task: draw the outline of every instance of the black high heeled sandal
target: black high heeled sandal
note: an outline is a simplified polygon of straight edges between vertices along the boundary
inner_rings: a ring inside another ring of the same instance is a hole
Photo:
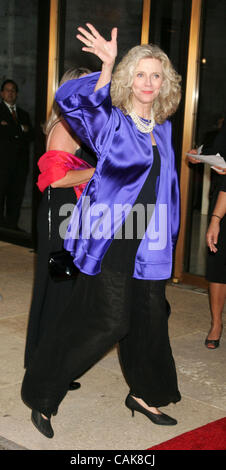
[[[129,394],[126,399],[125,404],[132,412],[132,417],[134,417],[134,411],[140,412],[141,413],[148,417],[154,424],[163,425],[176,425],[177,421],[173,418],[163,413],[159,414],[158,414],[151,412],[138,403],[133,397],[133,396]]]
[[[207,337],[205,341],[205,347],[206,345],[207,349],[212,350],[214,350],[219,347],[220,343],[220,338],[216,340],[209,340]],[[209,345],[211,345],[214,347],[209,347]]]
[[[51,425],[50,418],[43,418],[42,414],[38,411],[36,410],[32,410],[31,419],[31,420],[34,425],[39,431],[41,433],[46,437],[49,438],[53,438],[54,434],[54,433],[53,429]]]
[[[220,341],[223,329],[223,325],[222,324],[220,336],[218,339],[214,340],[215,339],[208,339],[208,335],[205,340],[205,343],[204,343],[207,348],[207,349],[211,350],[215,350],[216,349],[220,346]],[[210,346],[211,344],[212,346],[212,347]]]

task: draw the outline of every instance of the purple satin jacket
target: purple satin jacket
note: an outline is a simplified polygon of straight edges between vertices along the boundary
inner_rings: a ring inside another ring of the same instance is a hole
[[[139,131],[130,117],[124,115],[120,109],[112,106],[110,94],[110,83],[94,93],[94,89],[100,74],[99,72],[74,80],[68,81],[59,88],[56,94],[56,100],[64,117],[78,137],[96,153],[98,160],[97,166],[94,174],[74,209],[65,239],[64,246],[73,255],[75,265],[83,272],[89,275],[95,275],[101,271],[101,262],[109,246],[135,202],[138,195],[147,177],[153,162],[153,150],[150,134],[144,134]],[[172,264],[172,254],[177,238],[179,227],[179,193],[177,173],[175,168],[174,153],[171,141],[171,123],[167,120],[163,124],[155,126],[153,133],[160,155],[161,167],[155,208],[145,234],[141,240],[135,257],[133,277],[140,279],[150,279],[154,280],[167,279],[171,276]]]

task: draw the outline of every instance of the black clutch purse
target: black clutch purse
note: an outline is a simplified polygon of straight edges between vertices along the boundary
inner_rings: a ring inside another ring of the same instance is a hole
[[[72,256],[71,256],[69,252],[65,250],[61,250],[61,251],[50,253],[49,257],[48,264],[49,273],[52,279],[56,282],[76,279],[77,276],[79,272],[78,268],[74,265]]]
[[[72,257],[68,251],[64,249],[50,253],[48,260],[48,269],[50,277],[56,282],[76,279],[79,272],[78,268],[74,265]],[[52,222],[51,207],[51,188],[49,185],[48,190],[48,217],[49,237],[49,241],[51,241]]]

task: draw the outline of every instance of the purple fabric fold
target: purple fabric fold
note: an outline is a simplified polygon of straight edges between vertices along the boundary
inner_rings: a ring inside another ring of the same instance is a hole
[[[65,247],[73,255],[76,266],[84,273],[94,275],[101,271],[101,262],[106,251],[125,219],[125,213],[120,214],[120,207],[132,207],[138,195],[151,168],[153,160],[153,152],[150,134],[144,134],[139,131],[130,117],[123,114],[121,110],[112,106],[110,94],[110,83],[96,92],[93,91],[99,76],[99,72],[63,84],[56,93],[56,99],[66,120],[81,140],[94,150],[98,158],[96,170],[92,179],[88,184],[72,215],[65,241]],[[172,268],[172,251],[176,243],[179,227],[179,193],[177,173],[175,166],[174,155],[171,140],[171,124],[168,120],[162,124],[155,126],[153,133],[161,159],[161,167],[156,205],[146,233],[139,245],[134,263],[134,271],[133,276],[139,279],[166,279],[170,277]]]

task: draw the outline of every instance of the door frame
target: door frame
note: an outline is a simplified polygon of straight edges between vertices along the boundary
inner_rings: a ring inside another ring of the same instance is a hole
[[[180,181],[181,203],[181,219],[180,230],[175,253],[175,257],[173,277],[173,283],[181,282],[195,285],[206,288],[208,284],[204,277],[184,272],[184,261],[186,245],[186,238],[188,214],[189,192],[189,188],[191,179],[191,175],[187,159],[186,154],[194,145],[195,132],[197,117],[197,110],[199,95],[200,50],[201,32],[202,0],[192,0],[188,55],[185,100],[184,121],[182,145]]]

